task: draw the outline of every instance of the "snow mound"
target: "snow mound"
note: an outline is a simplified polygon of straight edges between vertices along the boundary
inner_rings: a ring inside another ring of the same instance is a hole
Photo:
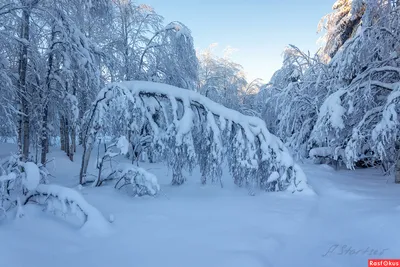
[[[309,155],[311,157],[329,157],[333,155],[333,149],[329,147],[318,147],[310,150]]]
[[[43,196],[47,198],[51,197],[55,198],[62,203],[63,207],[68,206],[72,212],[78,210],[80,210],[85,216],[85,222],[80,230],[84,235],[88,236],[99,235],[103,235],[108,233],[110,229],[110,225],[101,213],[100,211],[86,201],[80,193],[72,189],[56,185],[49,185],[41,184],[36,187],[35,192],[28,197],[28,201],[31,197],[38,196]]]

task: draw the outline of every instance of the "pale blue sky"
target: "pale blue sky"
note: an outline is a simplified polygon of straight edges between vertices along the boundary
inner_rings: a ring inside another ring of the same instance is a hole
[[[178,20],[182,22],[191,29],[196,48],[202,49],[206,48],[212,43],[218,43],[217,52],[228,46],[238,49],[232,56],[233,60],[243,66],[250,79],[258,77],[268,82],[273,73],[282,65],[282,51],[286,45],[293,44],[304,50],[314,52],[318,49],[316,43],[318,38],[317,32],[317,25],[321,17],[330,12],[335,0],[210,0],[144,0],[138,1],[151,5],[155,11],[164,17],[166,22]]]

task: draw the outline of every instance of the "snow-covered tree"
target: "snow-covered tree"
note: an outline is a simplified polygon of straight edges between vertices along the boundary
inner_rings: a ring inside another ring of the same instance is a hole
[[[153,33],[153,35],[146,44],[141,53],[139,65],[138,75],[135,79],[160,82],[188,89],[194,90],[198,80],[198,62],[194,48],[193,39],[190,31],[182,22],[171,22],[161,29]]]
[[[269,191],[280,191],[287,190],[291,192],[308,190],[306,178],[299,166],[295,164],[289,153],[281,141],[269,132],[261,119],[244,115],[224,107],[197,93],[168,85],[148,82],[124,82],[114,83],[101,90],[90,111],[87,115],[88,124],[85,133],[84,152],[79,182],[84,183],[89,159],[96,137],[101,131],[106,130],[109,120],[113,118],[110,103],[115,100],[129,112],[140,112],[141,116],[146,119],[150,127],[152,138],[152,145],[158,148],[160,153],[165,153],[167,161],[172,169],[173,177],[172,184],[180,185],[185,181],[181,170],[186,168],[190,170],[198,163],[201,168],[203,182],[209,179],[214,180],[221,177],[223,160],[228,160],[231,173],[235,180],[236,184]]]
[[[242,97],[245,93],[248,86],[244,73],[243,67],[230,59],[230,51],[229,47],[224,50],[224,56],[221,58],[215,55],[213,50],[217,44],[212,44],[205,50],[199,52],[200,69],[200,73],[198,91],[202,94],[217,102],[222,104],[227,107],[239,110],[242,101]]]
[[[330,140],[328,145],[332,147],[341,147],[346,149],[346,161],[349,168],[353,167],[353,163],[366,157],[382,161],[388,164],[397,160],[398,149],[396,143],[398,139],[398,122],[397,118],[398,102],[397,96],[399,88],[400,75],[399,68],[399,53],[400,49],[398,40],[400,35],[399,26],[399,9],[391,7],[390,3],[386,1],[381,1],[379,6],[367,4],[365,13],[367,18],[374,18],[367,27],[363,26],[359,34],[345,44],[342,51],[333,58],[330,65],[336,76],[338,84],[337,91],[330,95],[322,105],[317,123],[314,128],[313,139],[320,143]],[[389,14],[388,9],[392,10]]]
[[[321,31],[324,29],[325,33],[322,40],[325,44],[321,52],[321,57],[326,61],[332,58],[343,45],[348,40],[354,35],[361,22],[365,8],[365,0],[337,0],[332,7],[333,12],[323,17],[319,23],[318,30]]]
[[[322,157],[330,157],[335,161],[339,159],[345,162],[348,168],[353,168],[357,165],[371,165],[381,164],[385,171],[390,171],[399,157],[398,105],[399,75],[399,6],[392,1],[337,1],[335,5],[335,16],[330,19],[341,22],[336,25],[330,25],[329,37],[323,51],[333,58],[328,62],[320,59],[321,53],[311,57],[292,46],[289,50],[285,51],[283,67],[275,73],[270,83],[260,93],[258,97],[265,101],[263,116],[272,132],[282,138],[292,151],[301,156],[317,156],[320,150]]]
[[[258,97],[264,100],[258,106],[259,111],[267,123],[267,127],[275,134],[284,140],[289,147],[300,156],[306,156],[309,145],[308,140],[314,124],[317,119],[319,107],[329,93],[331,86],[332,78],[323,63],[319,59],[317,55],[313,57],[308,54],[303,52],[295,46],[291,45],[284,51],[284,60],[282,68],[273,75],[269,84],[261,90]]]

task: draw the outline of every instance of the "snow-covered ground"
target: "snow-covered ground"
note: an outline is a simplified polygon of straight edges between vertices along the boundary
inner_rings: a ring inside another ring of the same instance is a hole
[[[25,217],[0,224],[0,266],[18,267],[33,266],[47,267],[132,266],[145,267],[149,266],[162,267],[190,266],[227,267],[289,266],[346,267],[366,266],[369,258],[398,258],[400,249],[400,186],[394,184],[376,170],[336,171],[325,165],[301,165],[318,196],[278,193],[259,193],[255,196],[249,196],[246,190],[233,186],[228,175],[224,179],[224,189],[217,185],[201,186],[198,173],[194,172],[187,184],[180,187],[169,186],[171,177],[168,169],[161,164],[140,164],[144,168],[157,175],[162,190],[157,197],[134,198],[122,191],[116,191],[111,184],[98,188],[86,187],[80,190],[84,198],[92,205],[100,210],[106,218],[114,218],[110,231],[107,235],[91,236],[82,235],[78,219],[63,219],[47,212],[43,212],[41,207],[32,204],[25,207]],[[48,166],[55,178],[51,178],[52,183],[77,188],[80,159],[80,155],[76,155],[76,162],[71,163],[63,153],[55,148],[48,158],[54,157],[55,161]],[[1,145],[0,155],[5,156],[12,145]]]

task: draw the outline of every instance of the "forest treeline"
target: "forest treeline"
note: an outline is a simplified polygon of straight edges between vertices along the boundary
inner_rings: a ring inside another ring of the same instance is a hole
[[[289,45],[284,52],[283,65],[266,85],[262,85],[260,80],[246,81],[243,68],[225,56],[215,56],[211,47],[203,51],[195,51],[190,30],[181,22],[166,22],[152,7],[129,0],[0,0],[0,137],[17,141],[22,158],[46,164],[49,145],[59,145],[73,161],[77,146],[83,142],[86,117],[101,89],[113,82],[136,80],[162,83],[198,92],[227,107],[248,115],[261,117],[271,132],[283,140],[287,147],[300,158],[313,157],[335,162],[340,161],[351,169],[359,165],[381,165],[386,173],[400,172],[400,160],[399,120],[400,78],[400,0],[339,0],[334,3],[332,12],[320,20],[319,29],[324,35],[321,49],[314,55],[302,51],[294,45]],[[146,135],[144,127],[142,132],[127,134],[130,142],[138,142],[138,135]],[[395,177],[400,183],[400,174]]]

